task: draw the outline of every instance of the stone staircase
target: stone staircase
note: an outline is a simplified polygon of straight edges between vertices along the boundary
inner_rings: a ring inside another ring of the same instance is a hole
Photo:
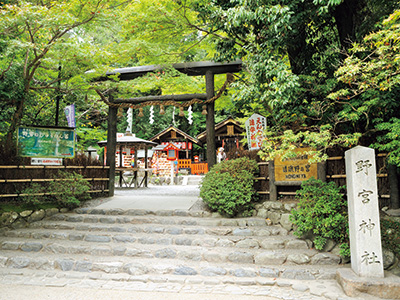
[[[111,209],[81,208],[69,213],[58,214],[39,222],[34,223],[28,228],[10,230],[5,228],[0,231],[0,274],[7,275],[10,280],[24,277],[25,281],[42,281],[55,286],[69,284],[78,279],[89,286],[95,286],[101,282],[106,285],[111,281],[124,283],[135,282],[143,285],[176,284],[204,289],[222,285],[229,291],[239,287],[251,287],[292,286],[293,282],[334,280],[341,261],[339,257],[329,253],[322,253],[310,248],[309,244],[305,241],[297,239],[280,226],[268,226],[263,218],[224,219],[205,212],[128,210]]]
[[[182,184],[183,185],[195,185],[199,186],[201,182],[204,177],[205,176],[199,175],[187,175],[186,177],[185,175]]]

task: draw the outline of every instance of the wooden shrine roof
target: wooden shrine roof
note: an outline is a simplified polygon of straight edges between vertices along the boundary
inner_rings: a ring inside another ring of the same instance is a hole
[[[123,136],[117,137],[117,145],[131,146],[139,149],[140,148],[145,148],[148,146],[154,146],[158,144],[155,142],[138,138],[132,135],[125,135]],[[107,140],[103,141],[98,141],[98,145],[102,147],[107,146]]]
[[[221,122],[215,125],[215,137],[239,137],[245,130],[240,123],[234,120],[233,117],[229,116],[228,118]],[[197,139],[203,143],[203,144],[206,143],[207,136],[207,132],[205,131],[197,135]],[[233,135],[228,132],[228,126],[234,126],[234,131]]]
[[[172,142],[177,141],[183,139],[187,139],[198,145],[202,146],[202,142],[195,138],[189,135],[183,131],[171,125],[169,127],[151,138],[150,137],[150,141],[159,143],[164,142]],[[176,134],[176,138],[171,137],[171,132],[175,132]]]

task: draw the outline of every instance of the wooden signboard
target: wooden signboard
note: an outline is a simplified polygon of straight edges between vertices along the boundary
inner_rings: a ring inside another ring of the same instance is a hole
[[[276,157],[274,161],[275,169],[275,182],[291,182],[302,181],[307,180],[313,177],[317,179],[317,163],[310,164],[308,161],[310,157],[306,152],[312,150],[309,148],[299,148],[294,151],[298,154],[295,158],[292,158],[282,160],[281,157]]]

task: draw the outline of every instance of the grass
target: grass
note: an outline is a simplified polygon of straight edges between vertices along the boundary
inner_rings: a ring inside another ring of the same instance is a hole
[[[0,202],[0,214],[1,214],[5,212],[15,212],[19,213],[28,210],[36,210],[54,208],[60,208],[58,204],[57,203],[47,202],[38,205],[34,205],[21,202],[14,202],[9,201],[5,202]]]

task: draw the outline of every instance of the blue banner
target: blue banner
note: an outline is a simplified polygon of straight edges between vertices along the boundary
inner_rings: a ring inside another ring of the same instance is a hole
[[[74,104],[72,104],[66,107],[65,107],[64,111],[67,119],[68,125],[70,127],[76,128],[75,113],[75,108]]]

